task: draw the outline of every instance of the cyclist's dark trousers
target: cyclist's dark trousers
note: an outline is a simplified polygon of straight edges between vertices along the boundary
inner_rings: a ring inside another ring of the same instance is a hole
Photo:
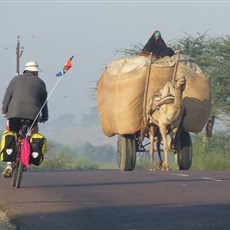
[[[31,126],[33,122],[33,120],[20,118],[9,118],[9,125],[10,131],[13,131],[18,133],[20,129],[22,124],[21,123],[20,121],[22,120],[26,120],[30,121],[29,127],[30,126]]]

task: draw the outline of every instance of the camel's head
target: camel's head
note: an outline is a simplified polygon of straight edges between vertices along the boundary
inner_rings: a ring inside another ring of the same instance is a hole
[[[184,75],[183,77],[177,78],[175,81],[174,87],[177,89],[181,89],[179,90],[184,91],[186,86],[186,79]]]

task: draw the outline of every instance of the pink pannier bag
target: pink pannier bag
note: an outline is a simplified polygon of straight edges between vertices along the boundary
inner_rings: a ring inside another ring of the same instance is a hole
[[[21,163],[27,167],[27,168],[29,167],[29,163],[31,151],[31,147],[28,139],[26,138],[25,138],[23,143],[21,149],[20,159],[19,159]]]

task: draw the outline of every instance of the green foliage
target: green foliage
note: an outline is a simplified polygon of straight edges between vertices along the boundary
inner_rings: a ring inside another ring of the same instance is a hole
[[[56,169],[86,170],[102,168],[110,168],[110,166],[115,169],[115,163],[117,166],[116,157],[116,152],[114,148],[110,145],[96,146],[91,145],[93,144],[87,143],[80,147],[72,149],[70,146],[66,146],[59,143],[49,142],[48,140],[48,150],[45,156],[44,160],[40,166],[31,166],[32,169]]]
[[[203,136],[200,134],[192,134],[192,153],[193,151],[192,165],[191,169],[194,170],[230,170],[230,130],[226,130],[228,131],[223,131],[214,133],[209,143],[204,144],[203,140]],[[149,153],[137,153],[136,164],[135,169],[148,170],[149,166]],[[170,168],[173,169],[177,169],[177,165],[174,160],[174,156],[171,152],[169,156]],[[158,160],[157,152],[155,154],[155,165]],[[164,160],[164,155],[162,151],[162,156]]]
[[[118,169],[117,161],[116,157],[117,157],[115,149],[111,145],[98,146],[94,146],[88,143],[83,146],[82,150],[74,150],[69,146],[64,146],[64,145],[52,142],[48,142],[49,146],[43,162],[40,166],[30,166],[30,168],[35,169],[40,169],[47,170],[51,169],[62,170],[79,170],[102,169]],[[209,143],[205,145],[201,134],[192,134],[193,152],[193,160],[191,169],[196,170],[230,170],[230,130],[219,132],[214,133]],[[137,153],[136,165],[135,169],[148,170],[149,164],[149,157],[147,153]],[[177,168],[173,161],[173,154],[170,154],[170,164],[171,168]],[[4,162],[0,162],[0,168],[1,170],[5,167],[6,163]]]
[[[72,150],[70,146],[66,146],[59,144],[51,142],[49,143],[48,141],[48,150],[46,154],[45,155],[44,160],[40,166],[31,166],[32,169],[44,169],[46,170],[51,169],[55,169],[62,170],[60,169],[71,170],[84,170],[97,169],[98,167],[97,165],[92,163],[89,159],[83,156],[79,156],[78,153],[73,150]]]
[[[88,143],[80,147],[72,149],[70,146],[63,145],[59,143],[48,141],[47,153],[45,153],[44,160],[40,166],[30,165],[30,168],[36,170],[42,169],[43,170],[48,170],[52,169],[59,170],[79,170],[104,169],[109,169],[113,168],[113,169],[117,168],[117,155],[115,150],[112,146],[107,144],[102,146],[93,146],[92,144]],[[0,171],[6,166],[6,162],[0,162]]]
[[[168,44],[172,48],[175,50],[180,50],[182,54],[189,55],[202,70],[210,77],[211,89],[212,96],[214,105],[213,108],[214,112],[219,111],[224,112],[229,114],[230,112],[230,73],[230,36],[228,35],[225,36],[209,37],[207,33],[201,34],[198,33],[195,37],[188,35],[182,38]],[[139,44],[137,45],[133,45],[129,48],[117,50],[117,52],[129,56],[137,55],[142,51],[143,45]]]
[[[117,157],[116,159],[117,155],[115,149],[110,145],[106,144],[102,146],[93,146],[92,144],[88,143],[84,144],[79,150],[86,158],[90,159],[91,162],[98,163],[103,163],[112,162],[116,161]]]
[[[191,56],[195,62],[210,78],[212,96],[215,109],[218,109],[224,112],[230,113],[230,105],[229,101],[230,95],[230,80],[229,76],[230,70],[230,36],[220,37],[210,37],[206,34],[200,35],[199,33],[197,37],[186,37],[179,40],[172,46],[175,49],[180,49],[182,53]]]
[[[116,50],[116,53],[120,53],[124,54],[128,56],[132,56],[140,54],[143,47],[143,45],[139,43],[140,44],[135,45],[131,45],[131,48],[125,48]]]
[[[77,148],[74,151],[70,146],[66,146],[55,143],[51,143],[50,150],[45,154],[45,158],[43,162],[39,167],[35,166],[30,166],[34,169],[46,169],[44,170],[53,169],[76,170],[83,170],[102,169],[106,169],[117,168],[116,155],[115,151],[113,147],[109,145],[99,146],[94,146],[89,143],[87,143],[81,147]]]
[[[229,129],[228,131],[222,132],[218,132],[214,134],[209,143],[205,144],[204,143],[200,134],[198,135],[193,135],[192,140],[193,138],[193,158],[192,169],[205,170],[229,170],[230,168],[230,140]]]
[[[136,167],[134,168],[138,169],[142,169],[147,170],[149,167],[149,154],[147,153],[138,153],[136,157]]]
[[[199,66],[201,68],[208,65],[207,61],[206,63],[207,57],[207,51],[206,34],[202,35],[198,35],[198,37],[190,37],[192,36],[181,38],[183,39],[179,39],[174,45],[172,43],[172,48],[175,50],[180,50],[181,53],[184,54],[188,55],[194,59],[195,61]]]

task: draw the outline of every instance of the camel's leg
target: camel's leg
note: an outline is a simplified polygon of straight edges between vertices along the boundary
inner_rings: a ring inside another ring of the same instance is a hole
[[[172,129],[170,133],[170,142],[169,144],[170,150],[174,150],[174,161],[176,164],[177,170],[179,170],[178,161],[178,153],[175,153],[174,145],[176,134],[178,130],[178,127],[177,127],[173,129]]]
[[[163,170],[167,170],[167,171],[169,170],[168,157],[169,149],[167,140],[166,127],[163,125],[159,125],[160,131],[162,136],[163,142],[163,147],[165,158],[164,156]]]
[[[158,154],[158,160],[157,167],[159,170],[162,166],[163,162],[161,155],[161,151],[160,146],[162,139],[160,133],[159,133],[157,137],[156,145]]]
[[[150,163],[149,170],[151,171],[155,171],[154,160],[154,127],[152,126],[150,126],[149,131],[150,147],[150,152],[149,150],[150,154]]]
[[[168,145],[170,149],[170,150],[174,150],[174,142],[175,140],[174,139],[178,130],[178,128],[179,124],[178,126],[172,129],[169,134],[170,136],[170,140]]]

